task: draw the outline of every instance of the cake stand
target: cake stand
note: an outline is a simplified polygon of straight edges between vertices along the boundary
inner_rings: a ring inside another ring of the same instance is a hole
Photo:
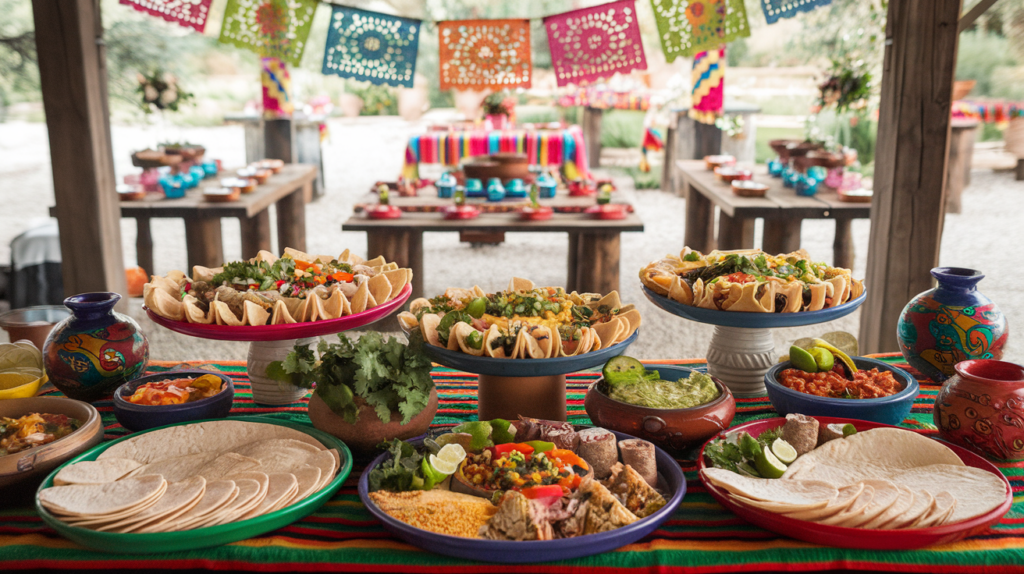
[[[777,360],[771,329],[819,324],[841,318],[855,311],[866,300],[866,292],[855,299],[836,307],[812,312],[774,313],[731,312],[701,308],[681,303],[660,295],[643,286],[644,295],[656,306],[670,313],[690,320],[715,326],[707,353],[708,373],[722,380],[737,397],[765,395],[764,376]]]
[[[218,340],[250,342],[247,360],[247,371],[251,382],[254,402],[264,404],[289,404],[301,400],[309,390],[290,387],[266,376],[266,368],[271,362],[284,359],[296,345],[308,346],[316,342],[317,337],[339,333],[367,325],[383,319],[401,308],[411,295],[412,287],[408,283],[395,298],[383,304],[359,313],[330,320],[273,325],[251,326],[234,326],[191,323],[164,318],[145,307],[146,312],[155,323],[173,331],[195,337]]]
[[[548,420],[566,421],[566,374],[602,365],[610,359],[623,353],[639,336],[638,330],[627,339],[609,347],[577,356],[540,359],[514,359],[478,357],[428,344],[424,344],[424,350],[436,363],[478,375],[478,420],[488,420],[499,418],[515,421],[519,415]]]

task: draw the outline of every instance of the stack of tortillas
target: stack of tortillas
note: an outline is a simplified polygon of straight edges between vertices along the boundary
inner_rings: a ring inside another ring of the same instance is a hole
[[[899,529],[932,527],[964,521],[987,513],[1000,506],[1008,498],[1004,482],[991,472],[968,466],[948,447],[911,431],[891,428],[878,428],[857,433],[846,438],[830,441],[797,459],[780,479],[753,478],[716,467],[701,471],[709,482],[728,492],[731,498],[743,504],[798,519],[836,526],[879,529]]]
[[[41,506],[68,524],[101,531],[146,533],[188,530],[252,518],[295,504],[327,486],[335,477],[341,463],[339,454],[305,433],[285,426],[239,421],[216,421],[166,428],[123,441],[106,450],[94,461],[84,461],[62,468],[54,478],[55,486],[42,490],[38,495]]]

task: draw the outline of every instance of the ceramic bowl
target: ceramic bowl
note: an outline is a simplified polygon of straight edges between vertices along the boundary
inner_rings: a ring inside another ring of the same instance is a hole
[[[42,385],[49,381],[45,373],[42,377],[36,378],[15,386],[5,388],[0,384],[0,400],[19,399],[34,397]]]
[[[734,156],[728,155],[709,155],[704,157],[705,165],[707,170],[713,170],[716,168],[724,166],[731,166],[735,165],[736,159]]]
[[[219,188],[207,188],[203,190],[203,196],[206,201],[211,202],[229,202],[239,200],[241,193],[241,188],[237,187],[221,187]]]
[[[0,327],[8,332],[10,341],[26,339],[32,342],[38,349],[42,349],[47,337],[55,325],[70,316],[70,311],[62,305],[45,305],[10,310],[0,315]]]
[[[140,378],[126,383],[117,389],[113,398],[113,410],[116,418],[123,427],[133,431],[140,431],[167,425],[198,420],[227,417],[233,405],[234,389],[232,380],[227,376],[220,373],[196,369],[169,371]],[[213,396],[194,402],[177,405],[151,406],[133,404],[127,400],[141,384],[165,380],[189,377],[194,378],[208,373],[220,378],[226,386],[222,391]]]
[[[745,197],[764,197],[770,186],[765,184],[750,180],[732,180],[731,185],[732,191],[735,195]]]
[[[778,376],[781,371],[792,367],[791,362],[787,361],[774,365],[765,375],[765,384],[768,396],[775,410],[782,416],[792,413],[797,413],[806,415],[857,419],[893,425],[898,425],[908,414],[919,391],[919,383],[908,372],[878,360],[862,357],[851,357],[858,369],[869,369],[876,368],[880,371],[891,371],[902,387],[901,391],[891,396],[871,399],[849,399],[821,397],[792,390],[778,382]]]
[[[141,200],[146,198],[146,192],[144,186],[137,184],[121,184],[116,186],[116,190],[121,200],[128,201]]]
[[[602,378],[592,384],[585,397],[585,410],[595,425],[645,439],[663,448],[678,452],[700,444],[729,426],[735,415],[736,404],[733,395],[721,381],[712,377],[721,394],[717,398],[706,404],[695,407],[676,409],[659,409],[639,406],[614,400],[600,390]],[[695,371],[688,368],[665,365],[645,364],[646,369],[658,371],[662,379],[672,381],[688,377]]]
[[[728,183],[735,181],[751,180],[753,174],[750,170],[740,169],[729,165],[725,165],[720,167],[716,167],[714,171],[716,179]]]
[[[66,461],[98,444],[103,439],[103,426],[98,411],[87,403],[63,397],[35,397],[0,401],[0,417],[16,418],[32,413],[62,414],[81,421],[81,426],[69,435],[45,445],[5,456],[0,456],[0,488],[31,480],[40,481],[52,470]]]

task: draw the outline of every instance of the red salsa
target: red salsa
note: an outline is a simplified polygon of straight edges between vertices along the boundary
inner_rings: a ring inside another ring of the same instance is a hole
[[[791,368],[782,371],[779,375],[779,382],[789,388],[804,393],[823,397],[861,399],[879,398],[893,395],[901,391],[901,386],[890,371],[880,371],[876,368],[856,371],[852,382],[834,371],[811,373]]]

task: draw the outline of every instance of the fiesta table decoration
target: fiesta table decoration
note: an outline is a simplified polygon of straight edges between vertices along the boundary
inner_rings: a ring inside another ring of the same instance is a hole
[[[292,92],[290,76],[285,63],[281,59],[270,57],[261,59],[262,66],[261,75],[263,111],[265,117],[269,119],[290,117],[294,112],[294,103],[291,96]]]
[[[413,87],[421,21],[333,4],[323,63],[322,73],[369,82],[378,85]]]
[[[318,4],[317,0],[227,0],[219,41],[252,51],[264,57],[275,57],[295,66],[299,66],[312,25],[314,13]]]
[[[440,87],[442,91],[450,89],[489,90],[532,86],[532,68],[529,20],[509,20],[466,20],[438,22],[440,59]]]
[[[603,86],[577,87],[569,93],[559,97],[555,103],[560,107],[584,107],[605,110],[611,109],[641,111],[648,111],[650,104],[651,95],[645,92],[627,91],[616,91]]]
[[[661,42],[667,62],[672,63],[678,56],[691,57],[700,52],[715,49],[738,38],[751,36],[745,6],[743,0],[651,0]]]
[[[712,125],[722,113],[724,103],[724,80],[726,60],[724,47],[717,49],[699,53],[694,56],[691,76],[692,88],[691,106],[688,115],[699,122]]]
[[[178,0],[119,0],[120,4],[129,6],[137,10],[193,30],[200,33],[204,31],[210,8],[213,0],[192,0],[185,2]]]
[[[625,74],[633,70],[646,70],[647,66],[638,23],[634,0],[621,0],[550,16],[544,18],[557,85],[561,87],[571,84],[583,85],[610,77],[617,73]]]
[[[829,5],[832,0],[760,0],[761,6],[768,24],[772,24],[783,18],[791,18],[802,12],[806,12],[811,11],[821,6]]]

